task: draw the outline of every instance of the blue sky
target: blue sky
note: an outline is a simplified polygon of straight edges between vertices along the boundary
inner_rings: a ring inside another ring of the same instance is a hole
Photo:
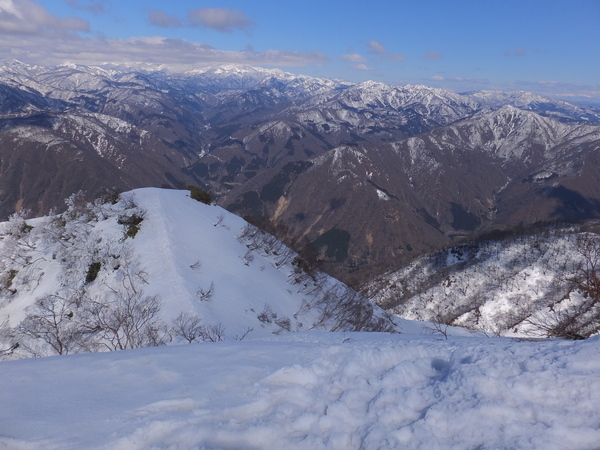
[[[281,69],[302,74],[359,81],[370,79],[393,84],[423,84],[451,89],[458,92],[481,89],[527,90],[554,96],[600,100],[600,0],[512,0],[330,1],[326,0],[280,1],[229,1],[209,2],[197,0],[0,0],[0,57],[52,65],[65,61],[88,64],[126,61],[202,64],[234,62]]]

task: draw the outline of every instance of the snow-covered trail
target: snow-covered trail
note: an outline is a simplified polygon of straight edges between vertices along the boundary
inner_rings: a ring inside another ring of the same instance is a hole
[[[216,206],[208,206],[190,198],[189,192],[147,188],[134,191],[135,200],[146,214],[138,235],[131,241],[141,267],[148,275],[149,285],[144,286],[146,294],[157,294],[165,304],[162,313],[170,324],[182,311],[199,315],[205,324],[224,324],[228,338],[243,334],[247,329],[252,328],[252,337],[270,335],[278,326],[268,327],[257,319],[257,315],[268,305],[281,318],[294,316],[299,310],[306,296],[298,292],[300,288],[290,284],[289,274],[291,267],[274,268],[271,260],[257,253],[252,255],[252,262],[246,262],[244,256],[248,251],[246,245],[236,239],[248,222]],[[299,318],[309,327],[318,320],[318,311],[310,311]],[[201,292],[211,291],[210,298],[202,299]]]
[[[424,335],[395,335],[372,333],[331,333],[307,332],[286,334],[265,340],[179,346],[100,354],[88,354],[0,363],[0,448],[100,448],[133,449],[160,448],[241,448],[342,449],[365,448],[458,449],[471,448],[494,449],[525,448],[554,449],[595,449],[600,444],[600,337],[581,342],[552,341],[522,342],[499,338],[453,338],[446,340]]]
[[[173,244],[173,240],[176,236],[173,221],[177,219],[173,212],[169,210],[159,191],[148,189],[144,191],[143,202],[144,210],[149,217],[143,225],[144,229],[138,238],[143,244],[137,246],[141,260],[149,267],[160,267],[160,276],[171,297],[181,300],[188,300],[193,298],[193,293],[189,290],[185,278],[181,272],[176,257],[177,252]]]

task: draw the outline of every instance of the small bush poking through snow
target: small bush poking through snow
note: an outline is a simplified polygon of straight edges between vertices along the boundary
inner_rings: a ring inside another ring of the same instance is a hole
[[[193,199],[208,205],[210,205],[213,203],[213,199],[212,195],[208,192],[196,186],[189,186],[190,196]]]
[[[128,237],[134,238],[137,234],[140,228],[140,224],[144,219],[143,213],[136,212],[130,215],[123,215],[118,218],[118,223],[127,227],[125,234],[127,238]]]
[[[225,334],[225,329],[222,324],[204,325],[200,317],[182,312],[175,320],[171,329],[171,333],[175,336],[185,340],[190,343],[195,342],[216,342],[223,341]],[[246,332],[248,333],[252,330]]]
[[[97,277],[102,266],[101,262],[92,262],[89,267],[86,275],[85,284],[88,284],[94,281]]]
[[[98,197],[98,201],[103,204],[107,204],[116,205],[121,198],[121,191],[116,188],[103,188],[99,193]]]

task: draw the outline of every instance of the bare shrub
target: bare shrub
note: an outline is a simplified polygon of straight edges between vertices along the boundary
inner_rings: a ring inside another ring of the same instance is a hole
[[[127,193],[129,194],[121,195],[121,199],[123,207],[126,209],[134,209],[139,208],[135,199],[135,195],[131,193]]]
[[[214,342],[223,341],[225,334],[225,329],[222,324],[208,325],[203,325],[200,317],[186,313],[181,313],[175,320],[171,329],[172,333],[176,336],[185,339],[188,343],[205,341]],[[250,329],[245,332],[240,339],[236,337],[237,341],[242,339],[253,329]]]
[[[247,327],[247,329],[240,335],[238,335],[234,336],[234,340],[239,341],[241,341],[247,337],[254,329],[253,327]]]
[[[277,318],[277,314],[276,313],[272,311],[271,307],[267,304],[265,304],[262,311],[257,315],[258,320],[264,323],[270,323]]]
[[[209,325],[203,327],[203,331],[201,336],[203,341],[218,342],[224,340],[225,334],[225,327],[220,323],[218,324]]]
[[[66,298],[55,295],[48,295],[36,300],[26,317],[17,328],[17,335],[24,336],[45,342],[50,348],[52,353],[62,355],[87,349],[90,335],[93,331],[82,325],[75,315],[76,306]],[[33,356],[44,356],[43,350],[32,350]]]
[[[213,224],[214,227],[221,225],[224,220],[224,214],[220,214],[217,218],[216,222],[214,223]]]
[[[197,298],[202,301],[207,301],[211,298],[214,293],[214,288],[215,290],[214,284],[212,281],[209,287],[205,289],[203,288],[199,289],[196,293]]]
[[[162,304],[158,296],[144,296],[143,291],[119,290],[101,301],[91,301],[86,306],[88,317],[86,328],[97,336],[100,344],[110,350],[119,350],[153,346],[166,345],[169,337],[165,326],[159,318],[159,314]]]
[[[203,334],[201,319],[197,316],[182,312],[174,321],[172,329],[173,334],[184,339],[190,343],[199,340]]]
[[[264,231],[249,223],[244,227],[237,240],[245,244],[249,251],[244,257],[247,264],[252,261],[246,258],[254,251],[258,251],[265,255],[271,255],[276,257],[274,265],[278,268],[287,263],[290,263],[299,255],[284,244],[275,236]]]
[[[288,332],[291,331],[291,320],[287,317],[283,317],[285,318],[280,318],[275,320],[275,324],[279,326],[280,327],[280,331],[284,331]]]

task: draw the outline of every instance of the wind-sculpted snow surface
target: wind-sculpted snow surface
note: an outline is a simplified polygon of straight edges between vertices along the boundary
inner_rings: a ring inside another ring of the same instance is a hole
[[[400,448],[423,449],[594,449],[600,441],[600,376],[600,338],[582,342],[562,341],[531,342],[496,338],[452,338],[443,341],[430,336],[353,333],[328,333],[302,332],[262,340],[134,350],[107,354],[91,354],[0,363],[2,378],[0,389],[0,448],[51,449],[108,448],[114,449],[221,448],[351,449]]]

